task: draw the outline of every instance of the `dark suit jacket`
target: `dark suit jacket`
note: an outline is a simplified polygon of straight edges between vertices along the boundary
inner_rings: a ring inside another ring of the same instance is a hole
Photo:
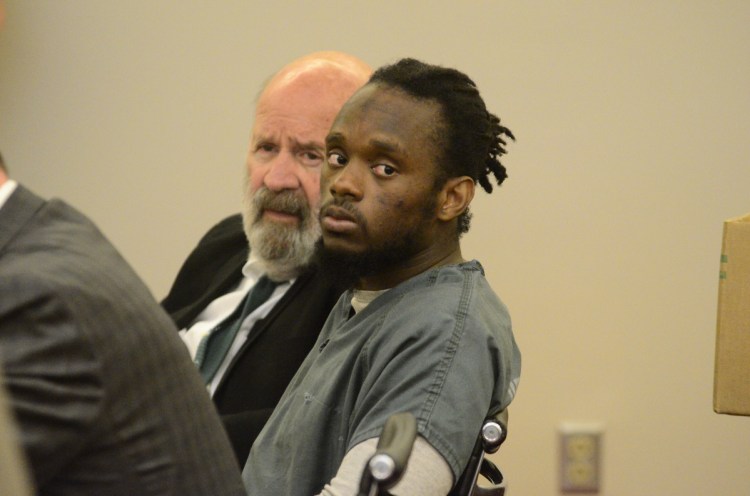
[[[0,210],[0,355],[11,405],[20,426],[21,438],[39,495],[244,495],[244,490],[228,440],[202,382],[171,321],[123,259],[89,220],[61,201],[45,201],[19,186]]]
[[[8,406],[2,373],[0,372],[0,489],[0,495],[30,496],[32,491],[25,457],[20,448],[17,436],[17,424],[11,416]]]
[[[342,292],[316,273],[315,268],[310,268],[299,277],[266,318],[256,324],[220,382],[213,397],[232,442],[240,466],[244,466],[251,446],[302,361],[313,345],[331,309]],[[234,289],[242,278],[241,270],[247,259],[249,250],[240,215],[236,214],[225,219],[209,230],[183,264],[169,293],[162,303],[180,329],[187,327],[206,306],[219,296]]]

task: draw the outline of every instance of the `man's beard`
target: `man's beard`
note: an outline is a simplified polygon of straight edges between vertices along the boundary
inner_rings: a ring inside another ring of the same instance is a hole
[[[317,209],[311,208],[304,193],[299,190],[286,190],[276,193],[263,186],[253,192],[248,181],[243,199],[243,225],[252,253],[263,266],[270,279],[278,281],[288,280],[297,276],[310,261],[313,254],[316,240],[320,238],[320,227],[317,217]],[[295,225],[288,225],[263,219],[263,213],[266,208],[298,216],[299,222]]]
[[[314,262],[318,267],[322,276],[326,278],[339,288],[355,288],[361,279],[395,269],[420,251],[419,236],[420,224],[388,238],[376,245],[370,244],[364,252],[351,252],[327,248],[322,237],[315,243]],[[367,221],[349,201],[333,202],[351,213],[355,218],[362,232],[367,233]],[[431,212],[433,203],[425,206],[421,221],[425,222]]]

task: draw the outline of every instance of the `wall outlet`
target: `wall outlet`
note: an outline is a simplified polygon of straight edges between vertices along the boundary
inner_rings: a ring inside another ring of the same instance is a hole
[[[566,423],[561,425],[559,431],[560,445],[560,491],[571,493],[596,493],[600,491],[601,477],[601,464],[603,428],[598,424],[578,424]]]

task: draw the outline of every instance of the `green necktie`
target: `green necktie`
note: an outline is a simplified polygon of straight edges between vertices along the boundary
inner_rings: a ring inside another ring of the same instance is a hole
[[[217,326],[199,345],[195,360],[207,385],[212,380],[233,342],[245,318],[267,300],[275,290],[277,284],[264,275],[258,281],[245,298],[232,313]]]

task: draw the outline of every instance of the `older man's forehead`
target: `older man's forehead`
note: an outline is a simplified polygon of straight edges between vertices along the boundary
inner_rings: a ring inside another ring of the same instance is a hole
[[[253,142],[257,143],[266,142],[302,150],[323,150],[325,147],[325,138],[328,128],[327,126],[322,126],[307,125],[302,122],[297,122],[295,127],[287,120],[283,125],[277,120],[270,122],[263,122],[262,119],[254,129],[252,137]]]
[[[327,134],[339,109],[337,105],[327,102],[323,102],[319,105],[300,99],[293,98],[272,104],[260,106],[257,111],[253,131],[254,139],[263,138],[277,142],[292,140],[299,145],[318,147],[322,147]]]

